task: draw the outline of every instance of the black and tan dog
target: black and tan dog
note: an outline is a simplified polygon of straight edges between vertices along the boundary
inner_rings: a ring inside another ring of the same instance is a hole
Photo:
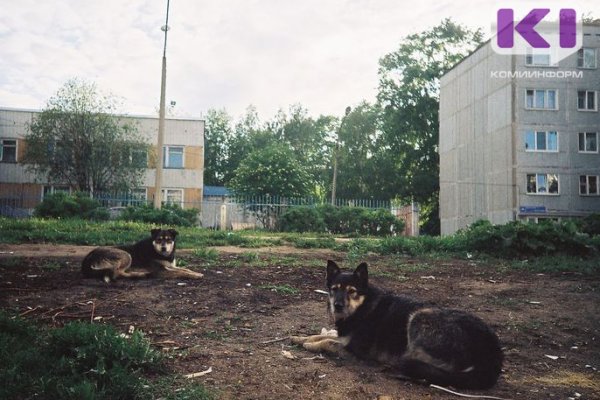
[[[83,260],[81,269],[84,276],[90,278],[101,278],[107,282],[113,281],[121,277],[130,278],[154,277],[161,278],[188,278],[197,279],[202,278],[203,274],[184,268],[176,267],[175,256],[177,231],[173,229],[151,229],[151,236],[134,244],[114,247],[99,247],[91,251]],[[128,270],[131,268],[137,268],[137,270]]]
[[[335,321],[338,336],[320,335],[304,337],[295,336],[291,338],[294,343],[303,345],[309,351],[335,353],[348,351],[359,358],[375,360],[387,365],[406,378],[435,384],[460,388],[483,389],[493,387],[501,372],[503,356],[496,334],[478,317],[462,311],[431,307],[409,298],[385,293],[369,285],[367,263],[360,264],[353,273],[341,271],[335,262],[329,261],[327,267],[327,286],[329,293],[328,308]]]

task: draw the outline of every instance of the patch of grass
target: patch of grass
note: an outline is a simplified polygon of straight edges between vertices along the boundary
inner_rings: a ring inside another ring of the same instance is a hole
[[[172,377],[167,377],[156,380],[151,384],[153,385],[146,387],[139,398],[144,399],[182,400],[212,400],[216,398],[214,394],[205,388],[203,385],[194,383],[190,384],[180,378]]]
[[[332,249],[336,247],[336,243],[334,237],[307,238],[301,237],[295,237],[289,240],[296,248],[309,249],[317,248]]]
[[[166,373],[163,355],[152,348],[141,332],[136,332],[127,338],[111,326],[76,322],[68,324],[61,328],[52,329],[40,327],[22,319],[0,312],[0,398],[9,400],[35,397],[53,399],[118,399],[155,398],[162,390],[146,377],[151,376],[160,376]],[[186,386],[182,390],[201,393],[199,388]],[[175,399],[182,399],[186,397],[169,397]]]
[[[194,250],[192,253],[193,255],[202,259],[206,261],[215,261],[219,258],[219,254],[217,250],[210,248],[202,247],[204,248],[199,248]]]
[[[297,289],[289,285],[262,285],[258,287],[261,289],[269,290],[279,294],[288,295],[295,295],[301,292]]]
[[[259,260],[259,256],[258,253],[254,252],[245,252],[240,255],[241,260],[246,263],[251,263],[255,262]]]
[[[220,333],[215,330],[208,330],[202,332],[202,336],[210,340],[214,340],[219,341],[223,340],[225,337],[224,335]]]
[[[588,275],[594,275],[600,273],[600,263],[598,259],[588,259],[576,257],[564,256],[543,256],[526,260],[514,261],[510,264],[512,268],[522,270],[539,273],[558,273],[569,272],[580,273]]]

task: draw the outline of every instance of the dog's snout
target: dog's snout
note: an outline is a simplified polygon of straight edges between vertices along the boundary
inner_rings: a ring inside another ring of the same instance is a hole
[[[334,301],[334,307],[335,311],[340,312],[344,310],[344,303],[340,301],[336,301],[335,303]]]

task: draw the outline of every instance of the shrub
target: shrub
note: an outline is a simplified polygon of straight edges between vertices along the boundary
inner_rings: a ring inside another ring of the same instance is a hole
[[[588,236],[579,232],[575,224],[571,222],[544,222],[537,224],[527,223],[516,221],[501,225],[493,225],[487,221],[479,221],[457,234],[464,237],[466,245],[469,249],[507,258],[561,254],[572,255],[589,255],[598,250]]]
[[[87,194],[79,192],[72,195],[61,192],[47,195],[41,203],[36,206],[34,213],[35,216],[46,218],[61,218],[65,219],[72,218],[79,218],[93,220],[109,220],[109,211],[102,207],[98,201],[89,197]]]
[[[182,209],[180,206],[167,204],[160,209],[156,209],[151,205],[132,206],[126,208],[120,216],[119,219],[129,221],[143,222],[161,225],[178,226],[194,226],[197,224],[199,211],[196,209]]]
[[[383,209],[374,210],[358,207],[334,207],[330,205],[322,205],[315,208],[325,224],[327,231],[334,234],[388,236],[396,232],[401,232],[404,228],[404,222],[393,215],[387,210]]]
[[[581,228],[581,232],[585,233],[592,236],[600,235],[600,213],[592,214],[584,218],[583,219],[580,224]]]
[[[302,206],[292,207],[279,217],[279,230],[286,232],[325,232],[325,224],[322,217],[315,208]]]

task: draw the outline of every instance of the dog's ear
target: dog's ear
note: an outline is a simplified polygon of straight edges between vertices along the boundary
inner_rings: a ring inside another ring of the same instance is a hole
[[[328,260],[327,265],[327,271],[326,275],[327,287],[330,288],[335,277],[341,272],[339,267],[338,266],[334,261],[330,260]]]
[[[154,238],[158,235],[161,230],[162,229],[156,228],[155,228],[151,230],[151,237]]]
[[[366,262],[363,262],[358,266],[354,272],[354,277],[358,280],[359,286],[360,287],[364,289],[368,288],[368,266]]]
[[[169,229],[168,231],[172,236],[174,239],[178,234],[178,232],[174,229]]]

